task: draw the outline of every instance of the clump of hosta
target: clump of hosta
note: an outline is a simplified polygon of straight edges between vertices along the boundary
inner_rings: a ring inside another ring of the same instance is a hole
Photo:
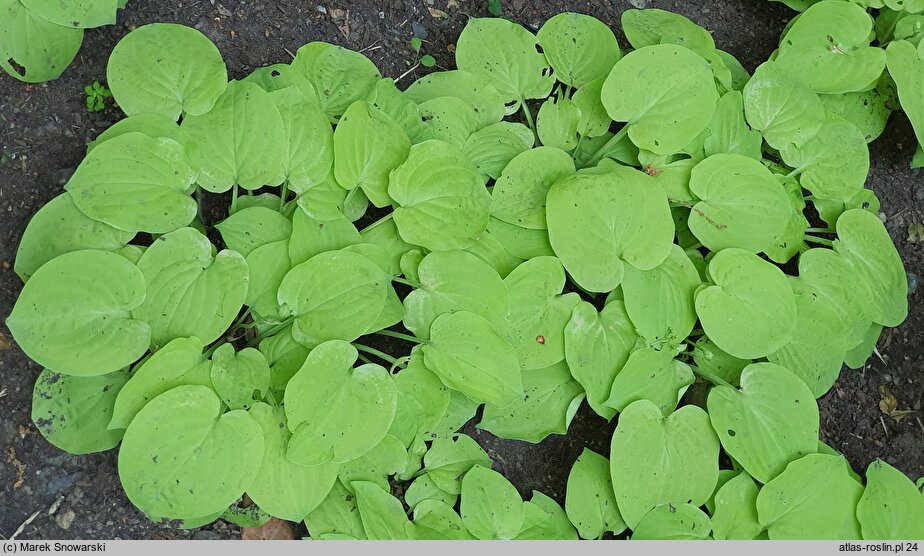
[[[192,528],[220,517],[254,524],[259,512],[242,513],[235,504],[245,492],[265,516],[304,521],[312,538],[519,539],[595,538],[630,530],[632,538],[897,538],[922,536],[924,501],[912,481],[882,461],[871,465],[864,485],[840,454],[819,441],[818,398],[827,392],[845,365],[859,368],[871,353],[883,327],[901,324],[907,313],[906,275],[865,182],[869,165],[867,143],[881,132],[893,100],[884,51],[869,44],[874,20],[854,3],[826,0],[805,11],[784,35],[779,51],[750,77],[731,55],[716,48],[709,33],[681,16],[657,10],[628,10],[621,20],[632,49],[622,52],[610,28],[589,16],[567,13],[551,18],[536,35],[503,19],[472,19],[457,42],[457,69],[424,76],[402,91],[360,54],[324,43],[307,43],[291,63],[269,66],[230,84],[215,48],[193,29],[150,24],[127,35],[110,58],[108,81],[127,117],[97,138],[62,194],[37,213],[25,232],[14,268],[27,283],[7,323],[23,351],[46,368],[36,383],[34,420],[49,441],[75,454],[119,447],[119,472],[128,498],[152,519]],[[584,402],[604,420],[618,419],[610,458],[586,450],[571,469],[564,508],[538,491],[526,502],[473,439],[456,431],[478,413],[478,427],[501,437],[535,443],[566,430]],[[230,191],[232,201],[211,242],[197,213],[202,196]],[[704,408],[683,398],[694,381],[709,389]],[[410,351],[386,354],[372,336],[394,337]],[[401,482],[403,501],[390,493]]]
[[[125,7],[127,0],[0,0],[0,68],[10,76],[24,82],[35,83],[57,79],[73,61],[83,42],[84,30],[114,24],[116,20],[117,10]]]

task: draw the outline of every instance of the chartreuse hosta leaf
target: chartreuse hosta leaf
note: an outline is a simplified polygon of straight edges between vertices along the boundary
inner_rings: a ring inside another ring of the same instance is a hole
[[[277,295],[278,289],[283,279],[292,267],[289,257],[289,240],[283,240],[262,245],[253,250],[245,259],[249,270],[249,281],[247,294],[243,303],[258,317],[280,317],[280,310]]]
[[[292,233],[292,221],[275,210],[264,207],[250,207],[237,212],[215,225],[219,231],[226,246],[247,258],[256,249],[264,245],[288,239]]]
[[[406,531],[411,539],[418,540],[476,540],[466,528],[461,518],[451,505],[439,500],[424,500],[413,508],[413,522],[406,526]]]
[[[920,43],[916,49],[913,43],[903,40],[898,40],[890,43],[887,49],[887,57],[888,71],[895,83],[902,110],[906,113],[913,126],[919,144],[924,143],[924,102],[919,93],[924,84],[924,64],[922,60]]]
[[[164,115],[176,121],[182,115],[201,115],[210,111],[227,86],[227,71],[220,52],[206,36],[191,27],[168,23],[155,23],[139,27],[124,37],[113,50],[107,66],[107,82],[119,107],[127,114],[155,113]]]
[[[389,477],[405,470],[408,464],[408,452],[403,443],[397,438],[387,433],[378,444],[363,455],[340,466],[339,480],[351,490],[356,491],[352,483],[358,481],[365,481],[374,483],[384,489],[390,489]]]
[[[561,13],[549,19],[539,31],[537,37],[548,62],[552,67],[556,78],[567,85],[575,88],[579,88],[592,81],[606,76],[621,56],[619,46],[613,33],[607,25],[593,17],[576,13]]]
[[[543,146],[523,152],[510,161],[495,184],[492,193],[491,215],[510,224],[523,228],[536,229],[546,229],[546,199],[550,188],[558,180],[575,172],[574,163],[570,156],[562,150],[552,147]]]
[[[586,447],[573,465],[568,477],[565,508],[568,517],[577,529],[579,535],[585,539],[599,539],[607,532],[619,535],[627,528],[619,512],[613,490],[609,460]]]
[[[640,339],[628,316],[623,301],[615,300],[606,304],[603,310],[598,313],[593,305],[582,301],[573,308],[570,319],[565,329],[564,343],[566,360],[572,375],[582,386],[586,392],[588,404],[599,415],[609,420],[616,414],[616,410],[604,404],[609,399],[613,382],[628,359],[631,351]]]
[[[873,297],[873,304],[871,311],[873,321],[884,326],[896,326],[904,320],[908,311],[908,282],[898,253],[882,221],[876,215],[864,210],[854,209],[845,212],[839,217],[836,224],[838,239],[835,244],[835,250],[848,261],[856,273],[870,286]]]
[[[246,348],[236,353],[232,344],[223,344],[212,354],[212,364],[210,376],[213,387],[226,405],[232,409],[249,409],[253,404],[266,396],[270,385],[270,369],[265,357],[261,352],[253,348]]]
[[[629,264],[640,270],[649,270],[660,264],[670,253],[674,232],[674,227],[667,198],[660,186],[642,172],[626,167],[614,166],[605,173],[580,173],[561,179],[550,188],[547,200],[547,220],[551,245],[567,271],[578,285],[593,292],[608,292],[620,284],[624,274],[624,265]]]
[[[202,353],[203,345],[199,338],[177,338],[164,346],[142,362],[134,371],[116,399],[108,428],[112,430],[125,429],[141,409],[154,398],[176,387],[184,385],[199,385],[212,387],[210,374],[212,366],[211,361]]]
[[[709,516],[697,507],[690,504],[681,503],[676,505],[670,504],[662,504],[648,511],[633,530],[631,540],[704,540],[709,539],[712,526]]]
[[[270,96],[281,117],[285,132],[285,153],[282,160],[285,177],[290,190],[296,193],[303,193],[326,179],[332,167],[334,154],[333,137],[333,129],[326,115],[316,106],[295,86],[270,92]]]
[[[375,65],[367,58],[361,54],[342,47],[322,42],[311,42],[299,48],[291,65],[296,85],[324,112],[333,120],[339,118],[353,102],[367,98],[381,77]]]
[[[264,440],[260,425],[246,411],[238,410],[222,413],[222,402],[212,390],[204,386],[178,386],[156,397],[141,410],[126,430],[119,454],[119,474],[129,500],[145,513],[176,519],[196,518],[222,511],[237,500],[252,483],[259,471],[264,450]]]
[[[406,447],[410,446],[418,435],[427,433],[433,430],[447,412],[450,401],[450,391],[440,380],[438,376],[425,366],[421,352],[414,349],[406,368],[394,376],[397,392],[397,405],[396,414],[389,433],[401,440]]]
[[[474,401],[504,406],[523,394],[523,385],[516,349],[483,317],[467,310],[441,314],[432,323],[429,342],[422,346],[425,365],[440,377],[446,386],[461,392]]]
[[[433,441],[430,449],[426,452],[423,462],[428,475],[436,486],[451,494],[459,494],[461,490],[461,477],[475,466],[491,467],[491,459],[477,443],[469,436],[460,433],[451,438],[439,439]]]
[[[474,255],[461,251],[433,252],[424,258],[418,268],[418,279],[420,286],[408,294],[404,300],[405,314],[404,325],[422,339],[429,339],[431,326],[436,318],[443,314],[463,310],[477,314],[488,320],[497,331],[506,332],[508,324],[506,320],[510,305],[507,288],[496,271]]]
[[[468,139],[478,130],[480,125],[471,105],[464,100],[453,96],[446,96],[432,99],[421,103],[418,108],[421,119],[425,127],[424,138],[429,139],[440,140],[450,144],[459,149],[463,149]]]
[[[450,506],[454,506],[458,499],[458,495],[447,492],[435,484],[428,474],[424,474],[413,480],[405,493],[405,501],[412,511],[417,505],[430,501],[440,501]]]
[[[795,295],[797,313],[795,327],[792,339],[778,350],[766,356],[769,361],[788,368],[806,384],[817,399],[828,391],[838,376],[847,354],[847,350],[854,344],[849,337],[850,331],[837,309],[831,305],[831,301],[827,296],[817,294],[810,288]],[[793,283],[797,288],[799,283]]]
[[[485,77],[461,70],[451,70],[432,73],[421,77],[409,86],[404,92],[410,99],[419,104],[435,98],[450,96],[458,98],[470,104],[480,128],[499,122],[505,115],[504,99]]]
[[[15,258],[14,270],[24,281],[28,280],[42,265],[62,254],[85,249],[91,249],[115,251],[125,246],[134,236],[134,232],[127,232],[88,217],[76,207],[69,193],[64,193],[54,198],[37,212],[29,222],[20,241]]]
[[[388,277],[376,263],[362,255],[343,250],[323,252],[292,268],[283,279],[278,289],[278,301],[284,313],[294,317],[293,338],[310,348],[327,340],[337,339],[351,341],[365,333],[381,314],[386,302],[389,285]]]
[[[753,76],[743,89],[744,105],[747,122],[752,128],[761,132],[766,142],[773,148],[780,149],[790,144],[802,145],[816,135],[826,119],[824,106],[816,93],[800,80],[802,76],[793,73],[775,62],[765,62],[756,69]]]
[[[565,511],[556,501],[538,491],[532,491],[532,498],[524,503],[524,524],[514,540],[578,540],[578,536]]]
[[[234,250],[224,250],[213,256],[214,247],[204,235],[191,228],[182,228],[158,238],[145,252],[137,264],[149,284],[143,304],[133,310],[133,316],[150,324],[153,331],[152,344],[161,347],[174,338],[195,336],[207,344],[218,338],[234,320],[247,294],[249,273],[246,260]]]
[[[21,81],[35,83],[57,79],[71,63],[79,50],[83,39],[83,29],[57,25],[34,13],[18,0],[1,0],[0,5],[0,67],[9,75]]]
[[[693,168],[690,181],[690,190],[700,201],[692,207],[688,222],[690,230],[709,250],[716,251],[731,247],[741,248],[755,253],[769,250],[774,245],[774,241],[785,231],[793,212],[791,202],[781,184],[765,166],[758,161],[739,154],[716,154],[705,159]]]
[[[159,113],[142,113],[120,120],[97,136],[95,140],[86,145],[88,153],[104,142],[129,133],[138,132],[156,139],[162,137],[171,139],[182,145],[188,157],[196,151],[198,147],[186,131],[181,128],[174,119]]]
[[[760,161],[762,154],[762,138],[760,132],[749,127],[745,120],[743,94],[739,91],[730,91],[722,96],[717,103],[712,119],[707,129],[709,135],[704,139],[704,153],[707,157],[721,153],[739,154]]]
[[[536,257],[519,265],[503,280],[509,294],[510,309],[507,315],[507,334],[511,343],[516,349],[521,368],[525,370],[546,368],[565,359],[564,340],[564,330],[571,317],[572,309],[581,301],[577,293],[562,294],[566,279],[564,270],[560,261],[553,257]]]
[[[714,510],[711,517],[713,532],[713,538],[717,540],[754,540],[763,529],[759,521],[756,506],[758,488],[751,477],[745,472],[741,472],[720,486],[714,496]]]
[[[488,468],[477,465],[466,473],[462,480],[461,495],[461,515],[463,523],[470,533],[480,540],[504,540],[514,538],[522,528],[525,518],[523,502],[515,487],[500,474]]]
[[[726,452],[759,482],[766,483],[781,473],[789,462],[816,451],[819,423],[818,409],[812,393],[804,382],[786,368],[770,363],[755,363],[745,368],[740,377],[741,390],[721,385],[709,390],[708,405],[710,418]]]
[[[705,59],[685,47],[671,44],[661,44],[644,47],[630,53],[616,63],[602,88],[601,99],[611,119],[626,123],[628,135],[639,148],[666,155],[679,152],[706,128],[712,117],[718,96],[711,69]]]
[[[379,109],[364,101],[357,101],[350,106],[340,119],[334,134],[334,176],[339,184],[350,191],[359,186],[375,206],[381,207],[391,204],[391,199],[387,193],[390,172],[406,160],[411,144],[410,140],[398,124]]]
[[[867,485],[856,509],[857,518],[861,526],[864,539],[898,540],[924,538],[924,498],[913,482],[901,472],[882,460],[877,459],[868,466],[866,473]]]
[[[856,522],[855,510],[864,488],[848,473],[849,467],[843,457],[819,454],[810,454],[790,463],[783,472],[761,488],[757,498],[757,507],[760,524],[767,529],[770,540],[827,539],[858,539],[860,531],[856,530],[856,535],[851,534],[852,525]]]
[[[606,135],[612,121],[603,105],[600,97],[605,77],[589,82],[575,91],[571,99],[579,111],[579,116],[577,130],[579,135],[586,138],[596,138]],[[576,148],[575,155],[580,151]]]
[[[683,249],[676,245],[672,245],[669,255],[661,264],[650,270],[641,271],[627,264],[621,286],[624,296],[625,308],[638,333],[653,345],[674,346],[679,344],[692,330],[697,319],[694,307],[694,293],[701,284],[700,277],[694,265]]]
[[[626,36],[634,48],[638,49],[648,46],[662,44],[680,45],[691,50],[708,61],[712,68],[716,82],[726,89],[730,88],[732,83],[732,75],[723,58],[716,49],[714,41],[709,32],[682,15],[658,9],[635,10],[631,9],[622,13],[621,20]]]
[[[522,376],[524,395],[510,403],[505,405],[486,404],[483,415],[478,427],[499,437],[538,443],[551,434],[566,434],[571,421],[584,397],[583,389],[572,377],[566,363],[560,362],[547,368],[523,371]]]
[[[52,0],[21,0],[24,6],[38,16],[60,26],[70,27],[83,29],[99,27],[114,24],[116,20],[116,11],[118,7],[122,7],[117,0],[83,0],[67,2],[56,2]]]
[[[118,254],[96,250],[80,250],[59,256],[42,266],[24,287],[6,323],[18,345],[31,359],[48,368],[61,373],[85,376],[101,375],[117,371],[140,359],[150,345],[152,329],[149,323],[133,318],[132,313],[144,302],[147,283],[143,274],[136,266]]]
[[[65,186],[77,208],[89,217],[128,232],[167,233],[189,224],[197,214],[197,203],[185,192],[197,177],[182,146],[170,138],[153,138],[135,131],[104,142],[87,155]]]
[[[338,481],[335,481],[327,497],[313,510],[305,518],[305,524],[313,538],[322,538],[326,535],[337,535],[341,538],[366,539],[362,521],[357,506],[356,496]]]
[[[688,386],[694,382],[694,376],[689,366],[673,358],[673,353],[665,349],[660,351],[652,348],[642,348],[631,353],[626,363],[615,377],[609,397],[604,404],[620,412],[637,400],[644,399],[652,402],[659,408],[664,416],[668,416],[677,406]]]
[[[842,118],[854,124],[863,134],[868,143],[881,136],[892,112],[895,98],[895,86],[892,82],[887,86],[892,88],[886,92],[886,79],[880,80],[880,85],[874,90],[837,95],[821,95],[827,114],[831,118]]]
[[[406,527],[409,522],[400,500],[396,499],[379,485],[365,481],[355,481],[351,485],[355,491],[356,497],[356,503],[365,532],[369,540],[407,540]]]
[[[274,408],[262,402],[258,402],[250,409],[249,414],[260,426],[263,432],[264,448],[262,463],[259,471],[246,493],[264,511],[278,518],[294,521],[300,521],[322,503],[336,483],[339,465],[332,463],[313,466],[302,466],[293,463],[286,458],[287,449],[291,434],[288,428],[285,413],[281,408]]]
[[[397,205],[393,215],[401,238],[409,244],[418,245],[434,251],[463,249],[472,245],[476,237],[484,231],[488,221],[491,198],[480,175],[463,154],[451,145],[441,141],[431,140],[412,146],[407,160],[391,173],[388,193]]]
[[[184,118],[182,126],[197,143],[198,149],[190,160],[200,170],[197,183],[206,190],[215,193],[227,191],[237,184],[248,190],[254,190],[266,185],[279,185],[286,176],[286,161],[283,157],[286,153],[287,137],[282,118],[271,96],[256,84],[245,81],[231,81],[209,113]]]
[[[744,359],[763,357],[777,350],[791,340],[796,321],[796,308],[793,291],[782,271],[751,253],[737,248],[721,250],[709,263],[709,273],[715,285],[704,287],[697,292],[695,300],[696,311],[707,335],[722,350],[736,357]]]
[[[718,377],[732,384],[737,385],[743,369],[753,361],[737,358],[723,351],[710,339],[706,336],[701,336],[696,343],[692,354],[694,362],[699,368],[712,376]]]
[[[362,237],[354,225],[341,214],[331,219],[318,219],[310,216],[303,211],[296,211],[292,218],[292,232],[289,243],[289,257],[293,266],[302,263],[321,253],[345,248],[362,242]]]
[[[520,25],[501,18],[471,18],[457,40],[456,61],[458,68],[484,79],[494,87],[506,104],[515,103],[514,110],[527,99],[547,97],[555,81],[545,56],[536,49],[538,43],[536,37]]]
[[[811,88],[820,93],[843,93],[865,90],[876,82],[885,67],[885,52],[880,48],[869,46],[872,34],[873,19],[864,9],[850,2],[824,0],[806,10],[795,22],[782,38],[776,62],[801,77]]]
[[[402,91],[398,89],[393,79],[389,78],[379,80],[367,99],[370,103],[396,122],[410,138],[412,143],[420,142],[425,139],[426,129],[418,110],[418,104]]]
[[[41,435],[58,448],[73,454],[82,454],[105,451],[116,446],[124,434],[124,429],[112,430],[108,428],[116,398],[129,377],[126,369],[99,376],[72,376],[57,374],[45,368],[35,381],[31,417]]]
[[[611,475],[619,511],[629,528],[634,529],[649,511],[662,504],[677,505],[687,503],[698,506],[706,502],[713,493],[718,478],[718,463],[719,441],[712,429],[706,412],[695,406],[684,406],[665,418],[656,405],[645,399],[630,404],[621,414],[611,445]]]
[[[569,151],[574,149],[578,142],[578,127],[580,123],[580,111],[570,100],[559,92],[559,96],[549,97],[540,107],[536,121],[538,137],[543,145]]]
[[[503,171],[513,158],[534,147],[535,137],[529,127],[522,124],[507,122],[498,122],[478,130],[470,134],[463,145],[463,153],[482,174],[495,179],[500,177]]]
[[[781,147],[780,152],[784,161],[795,169],[794,174],[799,174],[799,181],[802,186],[821,198],[849,201],[863,188],[869,169],[869,152],[864,135],[851,123],[842,119],[830,119],[823,124],[815,136],[799,147],[792,144]]]
[[[289,382],[285,392],[285,411],[292,434],[286,457],[295,464],[311,466],[329,462],[344,463],[361,456],[379,443],[388,431],[396,411],[397,393],[394,381],[385,369],[377,365],[368,364],[352,368],[358,357],[356,349],[344,341],[332,340],[314,348],[301,368]]]

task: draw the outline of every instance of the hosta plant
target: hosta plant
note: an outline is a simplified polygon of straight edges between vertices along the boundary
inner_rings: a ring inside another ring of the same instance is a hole
[[[899,325],[907,314],[907,279],[901,261],[879,217],[877,196],[864,186],[869,166],[867,143],[881,132],[893,98],[885,51],[870,44],[874,20],[856,3],[827,0],[813,5],[787,30],[778,52],[751,76],[702,29],[682,16],[658,10],[629,10],[621,18],[630,49],[622,50],[610,28],[592,17],[565,12],[549,19],[536,35],[504,19],[471,19],[457,41],[457,69],[425,75],[402,91],[361,54],[317,41],[303,46],[290,64],[272,65],[230,84],[218,50],[196,30],[162,23],[140,27],[121,40],[109,59],[108,84],[127,117],[98,137],[60,195],[37,213],[24,233],[14,268],[26,283],[7,324],[20,347],[45,369],[36,382],[33,419],[48,441],[75,454],[118,448],[119,473],[128,499],[153,520],[193,528],[222,517],[251,524],[272,516],[304,523],[316,539],[568,539],[623,535],[639,539],[915,538],[924,534],[924,498],[910,479],[881,460],[871,464],[863,481],[838,452],[819,441],[818,398],[829,390],[844,366],[862,367],[884,327]],[[609,456],[585,450],[571,468],[564,505],[537,491],[526,498],[496,470],[488,454],[459,428],[477,415],[478,427],[500,437],[533,443],[566,430],[584,403],[603,420],[618,420]],[[214,224],[201,218],[203,202],[225,206],[227,217]],[[684,393],[696,382],[709,393],[699,405]],[[243,517],[237,501],[245,494],[258,508]]]

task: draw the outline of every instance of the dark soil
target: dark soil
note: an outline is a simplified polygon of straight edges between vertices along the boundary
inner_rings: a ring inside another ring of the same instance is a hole
[[[451,47],[469,16],[488,16],[486,1],[378,0],[291,2],[224,0],[197,0],[178,2],[140,2],[132,0],[116,26],[89,31],[75,63],[56,82],[29,86],[0,74],[0,321],[8,315],[22,285],[10,267],[25,224],[42,205],[62,191],[62,187],[84,155],[84,145],[122,116],[116,108],[93,114],[86,111],[83,88],[95,80],[104,81],[106,60],[117,40],[138,25],[160,21],[181,23],[198,28],[215,42],[225,57],[231,78],[240,78],[261,65],[288,61],[299,46],[312,40],[323,40],[364,51],[386,76],[396,78],[406,72],[413,57],[408,41],[414,33],[426,32],[424,51],[436,57],[440,69],[452,67]],[[44,441],[30,420],[32,383],[41,369],[14,346],[2,349],[9,332],[0,325],[0,492],[0,538],[7,538],[35,513],[19,538],[239,538],[239,529],[220,521],[199,531],[176,531],[147,521],[125,498],[118,480],[115,452],[78,457],[65,454]],[[862,371],[845,371],[831,392],[820,401],[823,439],[846,456],[859,472],[878,456],[915,478],[924,474],[924,375],[924,299],[920,290],[910,296],[911,310],[908,320],[898,328],[886,331],[879,343],[881,358],[873,357]],[[565,10],[589,13],[616,27],[619,13],[633,5],[679,11],[713,31],[718,46],[736,56],[751,70],[770,54],[791,12],[781,5],[761,0],[612,0],[608,1],[502,0],[504,14],[536,30],[548,17]],[[895,114],[883,138],[873,144],[870,184],[882,201],[882,212],[913,283],[924,276],[924,248],[909,241],[908,225],[924,220],[924,189],[920,172],[908,169],[916,141],[909,124],[902,114]],[[488,450],[498,468],[527,495],[536,488],[563,502],[566,477],[571,465],[584,446],[607,454],[612,426],[584,410],[577,415],[567,437],[553,437],[538,445],[500,440],[487,433],[469,430]],[[898,409],[916,410],[899,422],[879,411],[880,386],[887,385],[898,400]],[[415,72],[401,80],[404,86],[418,76]]]

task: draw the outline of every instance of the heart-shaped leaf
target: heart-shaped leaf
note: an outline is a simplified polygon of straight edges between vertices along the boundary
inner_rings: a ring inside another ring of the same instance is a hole
[[[709,418],[705,411],[695,406],[684,406],[665,418],[656,405],[646,400],[639,400],[629,405],[621,414],[611,445],[611,476],[619,510],[628,527],[634,529],[649,511],[662,504],[678,505],[688,503],[698,507],[710,498],[717,482],[719,442],[709,423]]]
[[[707,61],[686,47],[669,44],[659,44],[641,48],[628,54],[616,63],[603,86],[601,98],[612,121],[626,122],[629,137],[640,148],[660,154],[673,154],[680,151],[706,128],[710,121],[718,98],[712,71]]]
[[[610,474],[610,464],[608,459],[584,447],[584,449],[573,465],[568,477],[565,509],[569,518],[577,529],[580,536],[585,539],[599,539],[606,531],[617,535],[623,532],[626,528],[618,509],[613,490]]]
[[[339,465],[331,463],[308,467],[295,464],[286,458],[288,443],[291,436],[283,410],[258,401],[250,410],[249,414],[260,426],[263,432],[264,442],[264,452],[260,469],[253,482],[247,490],[248,496],[264,511],[276,517],[292,521],[299,521],[319,506],[331,491],[337,479]]]
[[[182,126],[198,145],[198,150],[191,157],[193,163],[200,171],[197,183],[206,190],[215,193],[227,191],[237,184],[250,191],[268,185],[279,185],[286,177],[287,136],[282,118],[271,96],[256,84],[245,81],[231,81],[208,113],[184,118]]]
[[[571,317],[565,329],[565,350],[566,360],[573,376],[585,389],[589,406],[599,415],[609,420],[616,414],[615,410],[603,404],[609,399],[614,380],[627,361],[639,337],[626,312],[624,303],[620,299],[609,302],[599,314],[592,304],[581,302],[573,308]]]
[[[388,431],[396,412],[397,393],[394,381],[385,369],[376,365],[368,364],[352,368],[358,357],[356,349],[345,341],[333,340],[319,345],[312,350],[301,369],[290,379],[285,392],[285,409],[289,430],[293,431],[286,457],[295,464],[310,466],[332,462],[343,463],[361,456],[379,443]]]
[[[458,68],[487,80],[499,93],[506,104],[516,103],[514,110],[527,99],[544,97],[548,95],[555,81],[550,72],[546,58],[537,48],[538,43],[536,37],[522,26],[507,20],[498,18],[473,18],[468,21],[457,41],[456,50],[456,61]]]
[[[133,317],[148,323],[153,330],[152,344],[161,347],[174,338],[195,336],[207,344],[218,338],[231,324],[237,315],[247,294],[249,273],[246,261],[239,253],[231,250],[224,250],[213,256],[213,246],[205,236],[192,228],[183,228],[162,236],[149,247],[139,261],[138,266],[149,285],[144,302],[132,312]]]
[[[688,223],[691,232],[710,250],[718,251],[732,246],[757,253],[771,249],[778,237],[784,233],[793,213],[791,201],[780,183],[767,168],[758,161],[738,154],[716,154],[705,159],[693,168],[690,181],[690,191],[701,200],[692,207]]]
[[[180,144],[168,138],[155,139],[135,131],[104,142],[88,154],[67,183],[66,188],[78,209],[89,217],[128,232],[167,233],[189,224],[197,214],[197,203],[185,192],[195,180],[195,174],[186,157],[186,153]]]
[[[720,251],[709,264],[709,273],[716,284],[698,290],[695,301],[696,311],[707,335],[725,352],[743,359],[763,357],[779,349],[791,339],[796,321],[796,307],[793,292],[784,275],[778,268],[747,251],[732,248]]]
[[[585,289],[596,292],[609,292],[621,283],[626,263],[640,270],[650,270],[662,262],[670,253],[674,230],[667,198],[662,189],[643,173],[630,168],[615,166],[605,173],[577,173],[559,180],[550,188],[547,200],[547,220],[551,245],[564,266],[576,283]]]
[[[311,347],[332,339],[352,341],[365,333],[377,319],[385,306],[389,284],[388,276],[372,261],[362,255],[343,250],[323,252],[292,268],[283,279],[278,289],[278,300],[284,312],[295,317],[293,335],[297,341]]]
[[[227,71],[221,54],[212,42],[198,30],[181,25],[166,23],[154,23],[137,28],[123,38],[112,51],[107,68],[107,82],[118,105],[128,115],[147,113],[163,114],[175,121],[182,115],[201,115],[210,111],[227,87]]]
[[[819,419],[818,409],[811,391],[800,379],[787,369],[770,363],[756,363],[745,368],[740,379],[741,389],[737,390],[726,386],[716,386],[709,392],[708,407],[711,420],[724,448],[749,474],[762,483],[766,483],[781,473],[789,463],[817,450]]]
[[[539,31],[537,37],[549,64],[553,67],[555,78],[571,87],[579,88],[590,82],[607,76],[613,66],[621,57],[619,46],[613,33],[607,25],[593,17],[582,14],[566,12],[550,18]]]
[[[487,223],[491,198],[478,171],[468,161],[463,154],[443,141],[427,141],[413,146],[406,162],[391,173],[388,192],[398,205],[394,212],[394,219],[403,240],[411,244],[418,245],[434,251],[463,249],[473,244],[477,236],[484,231]]]
[[[236,410],[222,414],[221,401],[212,390],[203,386],[179,386],[156,397],[143,408],[127,428],[119,454],[119,475],[127,496],[132,503],[147,513],[172,519],[187,519],[222,511],[237,500],[258,474],[264,450],[264,441],[260,426],[247,412]]]
[[[84,250],[64,254],[43,265],[24,287],[6,323],[18,345],[31,359],[57,372],[82,376],[102,375],[120,370],[137,360],[148,350],[153,329],[145,321],[133,319],[132,314],[145,300],[146,280],[139,268],[119,255],[106,251]]]
[[[70,376],[60,374],[44,369],[36,380],[33,393],[31,418],[39,432],[53,445],[72,454],[82,454],[105,451],[115,447],[123,437],[124,429],[112,430],[108,428],[116,398],[130,376],[125,370],[98,376]]]
[[[564,331],[574,308],[580,301],[580,297],[574,293],[562,294],[565,283],[565,272],[559,260],[553,257],[537,257],[519,265],[503,280],[509,294],[510,306],[507,321],[509,327],[508,338],[516,350],[522,370],[539,369],[556,364],[565,358]]]
[[[430,330],[430,341],[421,347],[426,366],[438,375],[447,386],[463,393],[474,401],[502,405],[508,404],[524,394],[519,362],[515,348],[483,317],[468,311],[441,314],[434,320]]]

